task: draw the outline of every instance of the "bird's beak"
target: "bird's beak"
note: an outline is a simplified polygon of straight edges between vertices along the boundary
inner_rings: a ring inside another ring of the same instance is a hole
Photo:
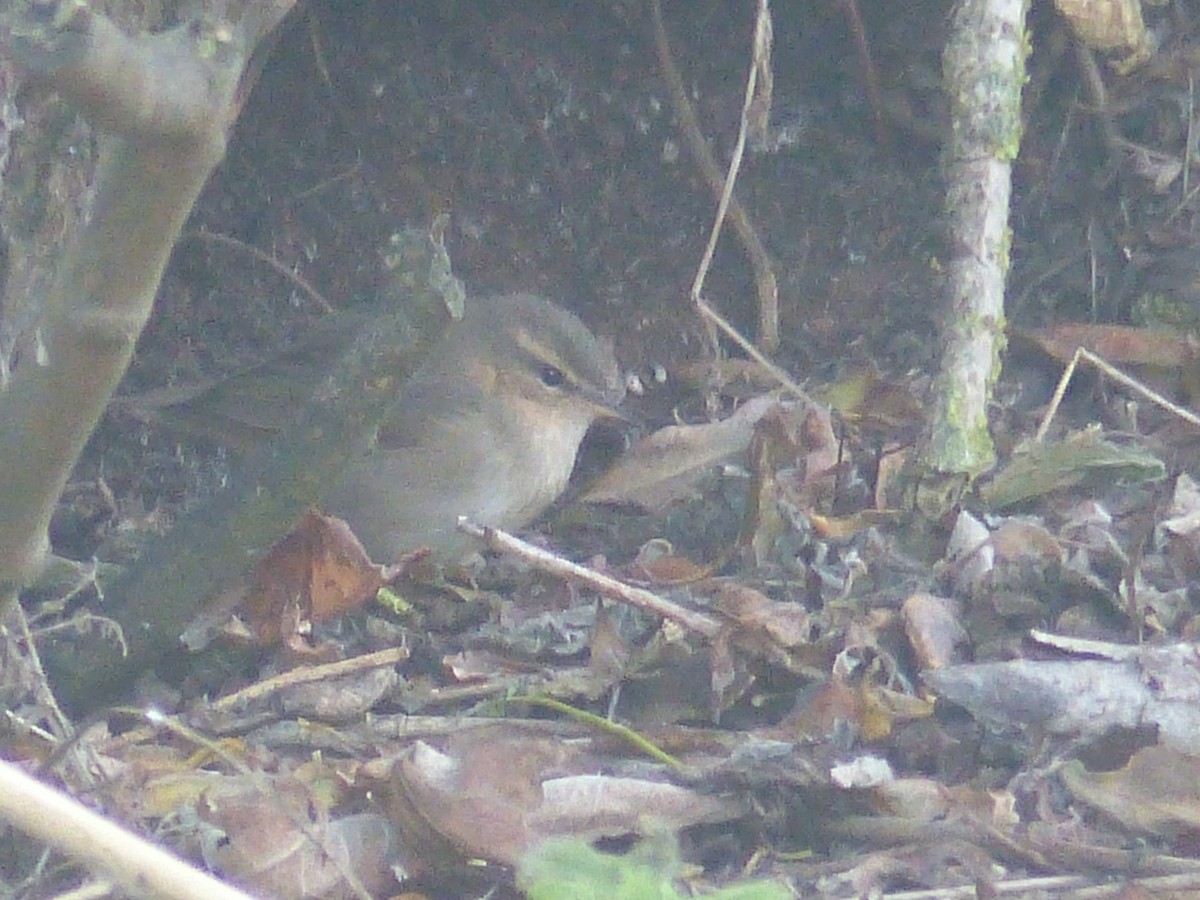
[[[589,404],[597,419],[608,419],[626,422],[630,422],[628,416],[618,408],[620,404],[624,399],[626,392],[623,384],[619,382],[604,390],[597,390],[584,385],[579,395]]]

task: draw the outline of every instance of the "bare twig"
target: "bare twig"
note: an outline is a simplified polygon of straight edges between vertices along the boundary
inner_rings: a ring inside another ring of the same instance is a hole
[[[701,313],[732,340],[752,359],[761,366],[784,387],[801,401],[816,405],[807,392],[785,371],[761,352],[730,323],[716,311],[701,297],[696,297],[695,301]]]
[[[291,687],[341,677],[359,672],[396,664],[408,658],[409,653],[407,647],[396,647],[322,665],[300,667],[251,685],[233,694],[221,698],[209,704],[205,711],[220,712],[232,709],[241,704],[265,697]]]
[[[754,39],[754,56],[749,75],[737,145],[727,175],[723,176],[701,130],[698,117],[688,97],[682,77],[675,63],[662,15],[660,0],[650,0],[656,52],[685,141],[703,176],[718,201],[718,210],[707,247],[692,287],[693,300],[701,295],[704,280],[727,212],[752,264],[757,287],[759,320],[759,345],[769,352],[777,348],[779,340],[778,286],[770,256],[751,221],[749,214],[733,192],[751,119],[756,117],[754,107],[758,99],[756,84],[770,65],[771,24],[768,0],[759,0]],[[715,341],[715,334],[710,328],[710,337]]]
[[[189,232],[183,235],[180,242],[188,240],[206,241],[222,245],[247,254],[266,265],[281,276],[292,283],[310,298],[322,312],[331,313],[335,311],[333,306],[327,301],[321,293],[296,271],[265,252],[234,238],[218,233],[200,230]]]
[[[1196,427],[1200,427],[1200,416],[1174,403],[1153,389],[1117,368],[1099,356],[1084,348],[1079,346],[1064,370],[1045,414],[1034,437],[1034,442],[1042,442],[1057,411],[1080,360],[1091,363],[1095,368],[1108,377],[1145,398],[1171,414]]]
[[[124,887],[132,894],[143,895],[148,891],[157,896],[188,900],[250,900],[248,895],[187,864],[160,847],[120,827],[67,796],[38,781],[8,762],[0,762],[0,817],[37,838],[84,862],[93,870],[103,872],[115,883]]]
[[[613,599],[632,605],[679,624],[709,640],[718,636],[721,626],[717,620],[709,616],[678,605],[649,591],[628,585],[618,580],[567,560],[532,545],[502,530],[481,526],[461,516],[457,525],[464,533],[484,540],[493,549],[514,555],[541,570],[590,587]]]

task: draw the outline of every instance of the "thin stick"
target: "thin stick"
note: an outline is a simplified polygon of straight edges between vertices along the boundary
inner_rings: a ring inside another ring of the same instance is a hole
[[[250,900],[248,895],[184,862],[174,855],[108,820],[64,794],[36,780],[11,763],[0,761],[0,815],[9,823],[88,866],[92,871],[101,872],[132,893],[143,895],[148,893],[177,900]]]
[[[1043,439],[1058,408],[1080,359],[1087,361],[1108,377],[1143,397],[1168,412],[1196,427],[1200,427],[1200,416],[1176,404],[1146,385],[1116,368],[1101,357],[1080,346],[1066,367],[1053,395],[1048,409],[1034,437],[1035,442],[1039,442]]]
[[[701,313],[729,337],[753,360],[761,366],[784,387],[800,400],[806,403],[815,404],[809,394],[780,367],[761,352],[727,320],[716,311],[702,297],[696,297],[695,301]]]
[[[751,261],[756,280],[759,309],[759,342],[768,351],[777,347],[779,338],[778,307],[778,286],[769,255],[745,208],[732,192],[740,162],[760,68],[769,65],[770,21],[768,0],[759,0],[755,31],[755,57],[751,67],[736,151],[727,176],[723,176],[700,127],[700,123],[672,54],[659,0],[650,0],[656,54],[685,141],[703,176],[720,204],[705,255],[692,288],[692,298],[699,297],[726,211]],[[710,337],[715,341],[716,334],[710,329]]]
[[[503,530],[483,527],[464,517],[458,519],[458,529],[471,536],[485,540],[490,548],[517,556],[538,569],[590,587],[611,598],[642,609],[677,623],[709,640],[714,639],[722,629],[720,623],[714,618],[678,605],[649,591],[634,587],[536,547]]]
[[[1071,380],[1078,363],[1081,348],[1077,348],[1070,361],[1063,371],[1042,421],[1034,437],[1034,442],[1039,443],[1043,440],[1052,420],[1055,416]]]
[[[334,309],[318,290],[296,272],[265,252],[234,238],[218,233],[206,231],[187,232],[181,237],[180,242],[190,239],[206,241],[223,245],[248,254],[258,261],[266,265],[282,277],[291,282],[311,299],[324,313],[333,313]]]
[[[409,655],[408,647],[395,647],[327,664],[301,667],[249,686],[244,689],[210,703],[205,712],[219,712],[234,708],[240,704],[267,696],[289,687],[340,677],[358,672],[396,664],[407,659]]]

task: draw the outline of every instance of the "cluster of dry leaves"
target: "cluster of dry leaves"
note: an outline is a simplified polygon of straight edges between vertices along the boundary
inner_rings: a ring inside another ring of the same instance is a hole
[[[1098,875],[1200,879],[1188,845],[1200,824],[1195,792],[1198,670],[1188,594],[1200,567],[1200,490],[1185,474],[1165,480],[1169,428],[1150,438],[1083,429],[1019,449],[945,530],[903,510],[905,462],[920,388],[859,376],[826,391],[835,407],[758,392],[719,422],[666,427],[637,443],[585,496],[656,532],[623,566],[565,567],[544,550],[489,533],[492,545],[514,548],[523,561],[494,563],[471,580],[427,581],[420,555],[388,570],[369,561],[344,523],[312,514],[185,636],[195,649],[214,638],[253,645],[261,656],[256,681],[126,732],[94,725],[79,743],[105,777],[96,798],[115,818],[159,836],[255,893],[277,896],[381,896],[401,883],[440,897],[510,884],[507,873],[551,837],[629,841],[635,835],[680,834],[696,886],[764,876],[799,893],[841,897],[918,886],[1041,884],[1066,889]],[[700,509],[722,508],[740,533],[736,541],[683,551],[663,536]],[[1071,336],[1105,351],[1093,334]]]
[[[1200,575],[1200,490],[1188,476],[1191,424],[1130,403],[1124,387],[1104,429],[1050,422],[1016,407],[997,413],[1004,462],[948,521],[930,521],[912,502],[919,488],[904,481],[922,419],[924,385],[851,375],[807,402],[769,392],[753,369],[729,362],[717,378],[729,413],[704,424],[669,426],[645,438],[584,493],[595,507],[582,528],[614,558],[573,570],[493,533],[485,539],[506,554],[469,578],[430,582],[419,556],[389,568],[368,560],[344,524],[313,514],[183,635],[189,649],[237,642],[257,652],[253,675],[230,675],[218,697],[165,693],[167,710],[133,726],[116,716],[87,728],[71,750],[101,775],[90,799],[113,817],[160,839],[260,896],[508,896],[530,852],[569,836],[623,852],[637,836],[678,838],[680,854],[663,868],[695,890],[760,878],[801,896],[932,896],[945,889],[1020,896],[1090,891],[1091,896],[1198,890],[1197,627],[1192,586]],[[1195,401],[1195,348],[1188,338],[1155,330],[1072,326],[1027,335],[1044,359],[1066,366],[1081,346],[1102,358]]]

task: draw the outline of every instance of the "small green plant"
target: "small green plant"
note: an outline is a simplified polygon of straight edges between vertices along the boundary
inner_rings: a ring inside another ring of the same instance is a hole
[[[676,891],[673,883],[681,868],[674,840],[665,836],[646,839],[625,855],[618,856],[599,852],[582,839],[566,838],[549,840],[525,856],[518,868],[517,884],[530,900],[683,900],[684,896]],[[782,886],[768,882],[753,882],[730,886],[704,896],[713,900],[788,900],[792,894]]]

